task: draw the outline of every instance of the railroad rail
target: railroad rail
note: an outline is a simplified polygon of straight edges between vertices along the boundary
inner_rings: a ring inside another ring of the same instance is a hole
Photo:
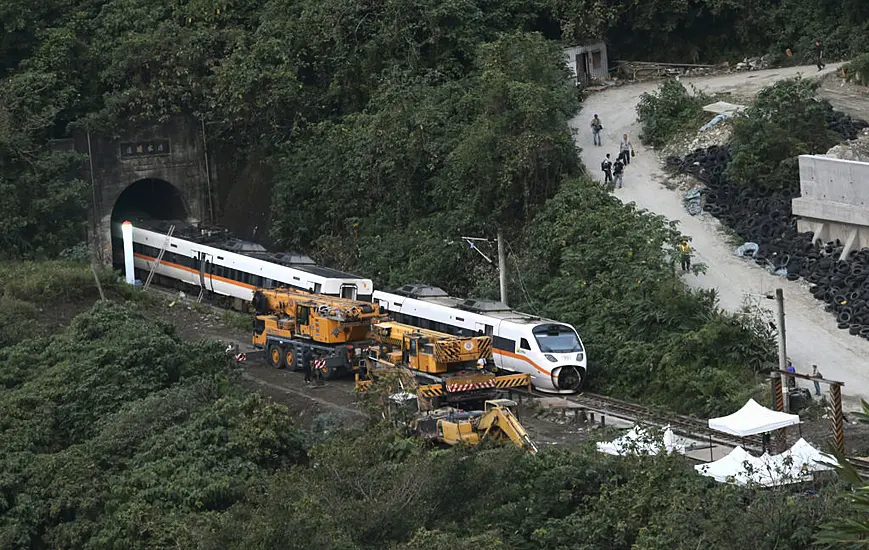
[[[711,430],[706,421],[601,395],[584,392],[578,395],[561,397],[580,406],[586,410],[598,412],[629,421],[640,421],[661,427],[669,425],[674,433],[700,441],[708,441],[714,444],[740,446],[747,450],[758,452],[762,450],[761,438],[757,436],[739,437]],[[869,477],[869,458],[861,457],[847,457],[849,461],[861,475]],[[553,397],[553,395],[515,387],[508,390],[512,393],[520,394],[532,397]],[[152,285],[149,290],[157,292],[171,298],[175,297],[176,289],[158,285]],[[247,359],[261,352],[246,352]]]
[[[706,421],[653,408],[601,395],[589,393],[582,393],[574,396],[562,396],[568,401],[579,405],[584,409],[597,412],[630,421],[640,421],[660,427],[669,425],[675,434],[701,441],[710,441],[714,444],[729,446],[741,446],[745,449],[756,452],[762,452],[762,442],[760,436],[739,437],[711,430]],[[869,477],[869,457],[847,457],[848,460],[861,475]],[[552,397],[551,395],[538,392],[531,392],[521,389],[513,389],[514,392],[535,397]]]

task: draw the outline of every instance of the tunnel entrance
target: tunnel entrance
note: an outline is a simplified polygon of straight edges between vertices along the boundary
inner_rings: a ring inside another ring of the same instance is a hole
[[[128,218],[170,220],[178,220],[187,219],[187,210],[182,197],[177,188],[165,180],[148,178],[136,181],[123,191],[115,203],[112,213],[112,221],[122,222]]]
[[[116,201],[112,211],[111,222],[112,262],[115,267],[123,267],[123,248],[120,227],[123,222],[128,220],[134,223],[152,220],[189,220],[188,211],[181,194],[175,186],[164,180],[152,178],[147,178],[135,182],[126,188],[120,195]]]

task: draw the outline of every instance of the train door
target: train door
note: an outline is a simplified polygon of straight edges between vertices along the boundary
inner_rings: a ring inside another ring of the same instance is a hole
[[[340,288],[340,297],[348,299],[355,300],[357,295],[357,286],[354,284],[342,284]]]
[[[199,269],[200,286],[210,291],[213,291],[213,280],[211,276],[213,271],[213,255],[201,252],[199,254],[200,271]]]

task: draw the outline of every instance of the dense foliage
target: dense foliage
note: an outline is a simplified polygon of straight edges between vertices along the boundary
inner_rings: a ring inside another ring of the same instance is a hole
[[[285,407],[267,404],[244,388],[219,346],[212,343],[181,343],[165,324],[146,322],[133,307],[102,303],[76,318],[68,330],[50,338],[34,338],[0,349],[0,549],[51,548],[353,549],[540,548],[686,548],[809,548],[816,524],[841,519],[839,497],[831,486],[808,498],[788,489],[759,492],[717,484],[697,475],[683,457],[607,458],[588,447],[551,448],[533,456],[511,448],[431,450],[383,425],[372,423],[337,431],[304,432],[293,426]]]
[[[621,202],[594,183],[582,180],[567,182],[557,196],[550,201],[526,233],[523,248],[529,251],[523,262],[530,295],[525,308],[574,324],[586,342],[591,360],[591,383],[594,389],[614,395],[636,398],[683,412],[712,415],[737,409],[754,388],[755,374],[774,360],[773,333],[757,317],[728,314],[716,308],[714,293],[688,291],[675,272],[673,258],[677,258],[676,247],[681,236],[674,223]]]
[[[820,81],[795,78],[780,81],[761,90],[754,101],[744,113],[734,121],[734,130],[730,143],[733,160],[727,170],[727,175],[732,179],[746,185],[779,188],[792,185],[799,181],[798,155],[824,153],[841,138],[827,128],[827,117],[832,111],[830,103],[814,98]]]
[[[537,110],[528,111],[535,93],[552,86],[552,68],[541,62],[541,43],[514,33],[539,33],[546,38],[575,42],[602,36],[609,43],[611,59],[712,61],[792,48],[799,62],[811,58],[814,39],[824,40],[828,59],[860,53],[867,42],[868,4],[859,0],[762,0],[746,4],[738,0],[517,0],[504,3],[482,0],[355,2],[332,0],[233,0],[216,5],[202,0],[162,1],[141,5],[127,1],[47,0],[38,3],[4,2],[0,9],[0,189],[5,199],[0,205],[0,255],[51,256],[83,238],[90,195],[88,182],[76,179],[85,163],[78,155],[52,151],[47,140],[69,136],[74,128],[110,134],[185,112],[207,120],[213,147],[234,166],[262,163],[279,183],[277,234],[285,241],[311,243],[285,229],[300,221],[302,233],[316,229],[298,210],[286,211],[285,201],[304,195],[305,189],[287,183],[323,161],[308,154],[320,144],[346,149],[327,155],[340,162],[358,154],[360,165],[348,169],[364,179],[323,191],[344,197],[375,196],[391,188],[379,177],[410,178],[413,192],[423,179],[428,186],[414,199],[421,203],[442,192],[435,183],[449,183],[441,203],[462,194],[455,178],[480,178],[480,192],[512,189],[522,177],[532,176],[538,192],[523,198],[526,205],[544,197],[565,167],[561,132],[548,119],[564,108],[563,99],[546,92]],[[343,211],[324,212],[314,224],[336,230],[334,239],[396,231],[404,222],[359,230]],[[386,118],[389,110],[415,107],[410,98],[421,101],[417,135]],[[434,241],[438,223],[419,220],[420,241]],[[393,136],[380,150],[372,145],[372,136]],[[481,166],[473,167],[473,147],[481,148]],[[369,218],[372,211],[361,211],[350,217]],[[271,181],[255,192],[270,193]],[[339,257],[353,254],[329,247]],[[455,159],[439,153],[456,150]],[[504,207],[493,215],[503,221]]]
[[[181,343],[167,326],[147,323],[132,308],[100,303],[90,312],[79,316],[65,333],[47,338],[32,338],[0,351],[0,548],[150,548],[197,545],[191,531],[196,519],[227,508],[243,496],[248,483],[269,471],[306,460],[300,434],[291,427],[285,408],[264,405],[259,397],[240,389],[220,347],[211,343]]]
[[[855,82],[864,86],[869,86],[869,53],[858,56],[848,63],[844,65],[842,69],[846,76],[846,79],[850,82]]]

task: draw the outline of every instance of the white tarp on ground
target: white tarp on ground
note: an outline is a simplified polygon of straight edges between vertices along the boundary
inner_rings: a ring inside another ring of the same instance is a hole
[[[712,477],[717,481],[745,485],[749,483],[765,487],[795,483],[810,480],[813,472],[833,469],[831,465],[836,463],[835,459],[818,451],[802,438],[786,452],[772,456],[765,454],[760,457],[755,457],[746,452],[742,447],[736,447],[731,453],[715,462],[694,466],[701,475]]]
[[[613,455],[644,454],[656,455],[662,446],[668,453],[677,452],[684,453],[685,445],[676,438],[669,426],[665,427],[662,432],[656,433],[639,426],[635,425],[629,432],[610,442],[597,442],[597,449],[602,452]]]
[[[800,416],[771,410],[758,404],[754,399],[750,399],[739,411],[727,416],[709,419],[708,424],[711,429],[721,432],[744,437],[775,430],[800,423]]]

